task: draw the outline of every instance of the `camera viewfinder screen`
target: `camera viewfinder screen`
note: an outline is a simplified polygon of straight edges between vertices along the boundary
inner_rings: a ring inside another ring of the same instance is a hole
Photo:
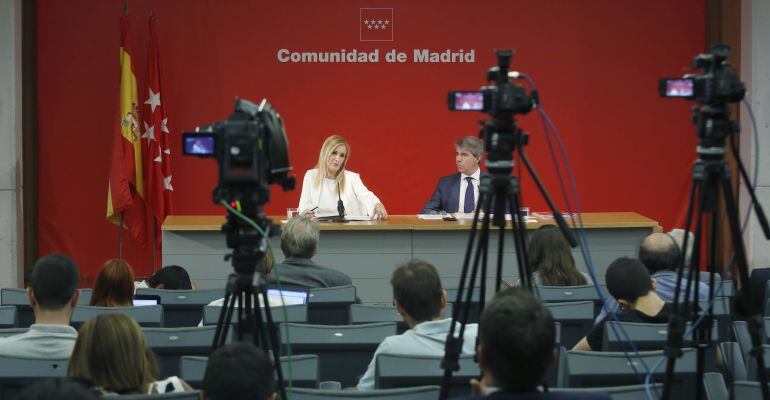
[[[185,137],[184,150],[184,154],[195,155],[210,155],[214,154],[215,144],[215,138],[211,136],[203,136],[197,137],[194,135]]]
[[[483,110],[483,92],[454,92],[454,110],[470,110],[479,111]]]
[[[688,97],[693,95],[693,85],[694,81],[691,79],[670,79],[666,81],[666,97]]]

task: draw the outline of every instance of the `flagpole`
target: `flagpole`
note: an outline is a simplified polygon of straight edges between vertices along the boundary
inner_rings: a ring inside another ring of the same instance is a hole
[[[153,276],[156,272],[156,262],[157,242],[156,234],[157,224],[157,220],[155,216],[153,215],[152,244],[152,266]]]
[[[120,213],[119,240],[119,259],[123,259],[123,243],[124,221],[124,213],[122,210]]]

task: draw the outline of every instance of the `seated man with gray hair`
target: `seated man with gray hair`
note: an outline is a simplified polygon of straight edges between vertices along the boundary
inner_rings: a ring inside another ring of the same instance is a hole
[[[439,180],[433,194],[419,214],[430,214],[445,211],[451,213],[469,213],[474,211],[478,200],[480,178],[481,174],[480,165],[484,150],[484,142],[479,138],[472,136],[466,136],[455,143],[456,156],[455,162],[458,172],[441,178]]]
[[[273,267],[267,279],[268,284],[276,284],[279,278],[282,285],[296,286],[306,288],[316,288],[352,285],[352,280],[348,275],[336,270],[318,265],[311,260],[318,250],[319,230],[317,223],[307,216],[296,216],[289,221],[283,229],[281,237],[281,248],[286,258],[283,262]]]

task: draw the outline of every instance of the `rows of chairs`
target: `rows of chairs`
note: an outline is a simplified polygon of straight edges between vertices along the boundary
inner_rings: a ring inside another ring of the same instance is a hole
[[[325,289],[309,295],[309,304],[273,308],[273,316],[279,327],[284,375],[288,373],[289,341],[291,345],[292,384],[297,387],[299,398],[328,398],[329,394],[320,388],[323,381],[336,381],[345,387],[354,385],[383,338],[398,333],[401,319],[392,305],[353,304],[355,297],[355,287]],[[622,398],[644,388],[640,379],[663,356],[662,351],[643,351],[650,349],[661,349],[666,337],[666,327],[623,323],[623,329],[638,343],[639,355],[629,355],[619,352],[580,352],[566,351],[590,330],[597,311],[598,296],[591,285],[590,291],[583,287],[537,287],[538,292],[557,319],[557,347],[558,361],[548,373],[549,385],[555,389],[579,387],[589,391],[591,387],[612,391]],[[196,387],[200,386],[221,307],[205,307],[211,300],[222,297],[221,291],[213,298],[195,302],[190,291],[157,291],[163,294],[160,306],[108,309],[78,306],[73,315],[73,325],[86,320],[98,312],[123,312],[138,320],[150,345],[159,357],[162,375],[179,375]],[[433,393],[441,379],[440,357],[380,356],[376,362],[376,386],[380,388],[417,396]],[[686,399],[695,383],[695,352],[688,348],[677,364],[675,393]],[[185,305],[177,308],[189,313],[188,321],[203,322],[203,327],[184,327],[168,328],[163,319],[174,313],[172,296]],[[467,394],[467,381],[478,374],[478,366],[469,358],[461,360],[462,369],[455,374],[456,394]],[[6,313],[20,312],[24,304],[0,307],[0,326],[21,326],[14,315],[4,324]],[[609,325],[604,344],[609,349],[621,349],[623,338],[612,334]],[[159,313],[160,319],[151,321],[129,314],[141,309]],[[0,358],[0,386],[6,381],[19,381],[22,377],[12,375],[6,380],[2,366],[14,365]],[[66,360],[57,360],[46,367],[52,370],[66,366]],[[722,307],[729,319],[729,298],[725,298],[715,310]],[[715,322],[714,341],[720,342],[719,316]],[[659,368],[652,378],[659,383],[664,369]],[[0,335],[24,331],[23,329],[0,330]],[[1,295],[3,304],[10,298],[4,288]],[[336,392],[336,397],[356,396],[347,392]],[[402,388],[416,385],[425,386],[419,390]],[[313,317],[314,303],[322,311]],[[18,373],[27,369],[13,367]],[[40,378],[46,374],[34,374]]]

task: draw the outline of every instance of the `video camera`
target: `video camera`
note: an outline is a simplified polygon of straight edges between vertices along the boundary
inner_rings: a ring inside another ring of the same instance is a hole
[[[450,111],[481,111],[493,116],[521,114],[526,114],[534,107],[533,97],[529,95],[523,87],[510,82],[509,77],[509,69],[513,50],[496,50],[499,65],[491,68],[487,72],[487,81],[494,85],[483,86],[480,91],[450,91],[448,97],[448,105]]]
[[[746,90],[733,67],[726,61],[731,52],[730,45],[718,44],[712,48],[712,53],[706,53],[700,54],[693,58],[692,68],[704,70],[704,74],[689,74],[681,78],[660,78],[659,83],[659,92],[662,97],[670,97],[694,100],[702,104],[712,104],[732,102],[738,102],[744,98]]]
[[[217,121],[210,125],[196,128],[195,132],[183,132],[183,155],[217,159],[219,170],[219,181],[213,192],[213,203],[218,204],[223,200],[229,203],[237,201],[255,205],[263,205],[269,201],[270,193],[267,185],[277,183],[285,190],[292,190],[295,185],[295,179],[287,174],[292,170],[288,158],[288,144],[282,119],[265,99],[258,105],[243,99],[236,99],[233,114],[224,121]]]
[[[514,50],[495,50],[498,61],[498,65],[491,68],[487,71],[487,80],[491,85],[483,86],[480,91],[451,91],[448,95],[448,103],[450,111],[481,111],[493,117],[484,122],[479,136],[485,141],[487,156],[485,164],[490,173],[505,175],[510,174],[514,166],[513,153],[517,146],[526,144],[526,136],[515,124],[514,115],[518,114],[523,115],[532,110],[537,100],[537,92],[527,93],[525,88],[512,82],[509,78],[517,78],[519,73],[509,73],[509,68]]]
[[[693,68],[704,70],[703,74],[689,74],[681,78],[661,78],[659,82],[659,89],[661,97],[675,97],[694,100],[699,103],[700,107],[694,107],[693,121],[699,141],[698,152],[702,158],[719,158],[723,157],[726,138],[731,134],[740,131],[738,123],[729,118],[730,110],[727,103],[738,102],[744,98],[746,90],[737,73],[727,60],[731,52],[730,45],[718,44],[712,48],[712,53],[698,54],[693,60]]]

